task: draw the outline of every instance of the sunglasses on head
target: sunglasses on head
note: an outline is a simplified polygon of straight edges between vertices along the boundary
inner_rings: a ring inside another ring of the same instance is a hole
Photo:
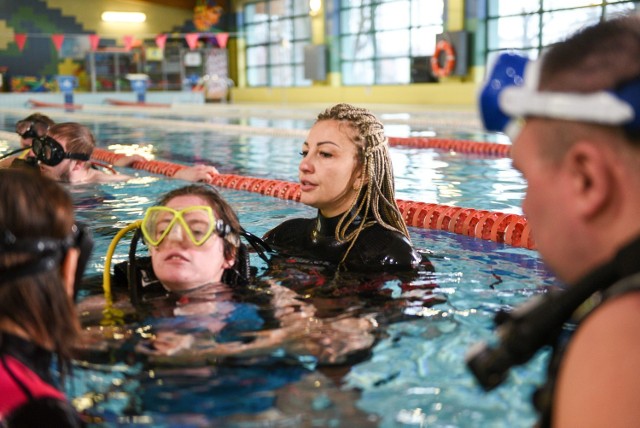
[[[21,120],[16,123],[16,132],[21,138],[25,139],[41,137],[47,134],[49,126],[43,122],[37,121]]]
[[[31,147],[38,161],[49,166],[55,166],[61,163],[65,159],[69,159],[87,161],[91,158],[89,155],[82,153],[73,153],[65,152],[61,144],[53,138],[48,136],[38,137],[33,139]]]

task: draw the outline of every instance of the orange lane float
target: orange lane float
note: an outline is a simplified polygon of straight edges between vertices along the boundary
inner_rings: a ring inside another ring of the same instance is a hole
[[[76,104],[54,103],[43,102],[32,99],[30,99],[25,103],[34,108],[57,108],[71,110],[78,110],[82,109],[82,105]]]
[[[112,105],[119,106],[123,106],[146,107],[165,107],[167,108],[171,106],[171,104],[163,103],[154,103],[135,101],[130,101],[120,100],[108,98],[104,101]]]
[[[510,151],[511,145],[505,144],[465,140],[425,137],[389,137],[389,146],[400,146],[422,148],[430,148],[439,149],[464,153],[476,154],[489,156],[506,157],[510,156]]]
[[[535,247],[526,218],[520,215],[500,212],[436,204],[402,200],[398,200],[398,205],[405,221],[411,227],[448,231],[454,233],[519,247],[534,249]],[[288,200],[299,201],[301,192],[299,183],[297,183],[228,174],[219,174],[214,177],[213,185],[238,190],[243,190]],[[130,166],[134,168],[171,177],[186,166],[163,161],[152,160],[135,162]],[[104,149],[95,148],[91,159],[112,164],[118,159],[124,156]]]

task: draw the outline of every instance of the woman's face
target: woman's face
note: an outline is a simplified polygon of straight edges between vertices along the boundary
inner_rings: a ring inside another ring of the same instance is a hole
[[[196,246],[189,237],[180,222],[176,222],[166,236],[157,247],[151,246],[149,248],[152,260],[152,266],[157,277],[166,288],[173,291],[183,291],[192,289],[208,283],[220,282],[224,269],[233,266],[233,260],[225,260],[224,255],[224,239],[214,232],[202,245]],[[191,195],[183,195],[172,199],[165,205],[175,210],[180,210],[194,206],[209,206],[208,201],[201,196]],[[185,219],[189,224],[189,219]]]
[[[307,138],[302,147],[302,159],[299,166],[299,178],[301,186],[301,202],[305,204],[319,209],[324,216],[331,217],[338,215],[348,210],[357,195],[357,190],[361,176],[361,170],[358,160],[358,148],[346,133],[353,132],[346,124],[333,120],[323,120],[315,124],[310,130]]]

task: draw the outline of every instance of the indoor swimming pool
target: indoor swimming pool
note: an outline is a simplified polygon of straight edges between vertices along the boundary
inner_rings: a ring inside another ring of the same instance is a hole
[[[465,354],[478,341],[494,341],[493,318],[497,311],[520,304],[528,298],[558,284],[534,250],[439,230],[410,227],[412,243],[428,255],[435,271],[424,269],[414,275],[336,275],[316,266],[284,262],[274,268],[252,252],[251,263],[256,269],[255,283],[230,303],[239,318],[227,323],[256,321],[242,316],[244,306],[257,306],[262,330],[275,327],[268,314],[269,282],[287,287],[318,308],[318,316],[334,317],[343,314],[376,320],[372,344],[333,364],[321,364],[295,347],[235,358],[155,357],[139,352],[150,327],[168,321],[130,314],[122,328],[99,332],[99,320],[87,318],[97,343],[102,333],[106,346],[97,345],[80,356],[65,390],[74,403],[96,426],[367,427],[526,427],[536,422],[530,396],[543,377],[546,355],[539,354],[527,365],[513,369],[505,384],[485,394],[465,365]],[[100,148],[119,153],[140,153],[148,158],[184,165],[213,164],[221,173],[296,183],[301,144],[315,117],[325,106],[288,106],[187,105],[164,109],[129,109],[97,106],[80,111],[42,110],[57,122],[77,121],[90,127]],[[525,182],[506,157],[395,145],[391,148],[398,199],[520,215]],[[121,169],[134,177],[126,182],[69,186],[77,209],[77,217],[91,227],[96,244],[86,273],[89,278],[102,276],[108,247],[117,231],[135,221],[166,192],[186,183],[142,170]],[[454,109],[444,111],[375,106],[371,109],[383,121],[388,137],[429,136],[505,143],[499,137],[483,133],[474,112]],[[244,228],[259,237],[288,217],[315,217],[315,210],[293,201],[220,186],[219,191],[236,210]],[[13,125],[33,111],[20,108],[0,108],[0,155],[18,146]],[[114,253],[113,265],[128,259],[130,237],[122,240]],[[82,297],[101,294],[95,283],[80,292]]]

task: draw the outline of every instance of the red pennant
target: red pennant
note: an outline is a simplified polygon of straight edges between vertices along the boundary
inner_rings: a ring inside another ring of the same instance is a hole
[[[163,50],[164,50],[167,38],[167,34],[161,34],[156,36],[155,40],[157,47]]]
[[[15,34],[14,35],[14,40],[20,51],[22,51],[26,42],[27,38],[27,35],[23,33],[17,33]]]
[[[51,34],[51,39],[58,53],[59,52],[60,52],[64,39],[65,36],[62,34]]]
[[[216,34],[216,39],[218,44],[220,48],[224,48],[226,47],[229,36],[229,34],[227,33],[220,33]]]
[[[90,47],[92,51],[96,51],[98,47],[100,39],[100,37],[96,34],[90,34],[89,37]]]
[[[125,49],[128,51],[130,50],[134,42],[134,36],[130,35],[126,35],[123,37],[123,41]]]
[[[197,45],[198,39],[200,35],[199,33],[190,33],[185,35],[185,38],[190,49],[193,50]]]

